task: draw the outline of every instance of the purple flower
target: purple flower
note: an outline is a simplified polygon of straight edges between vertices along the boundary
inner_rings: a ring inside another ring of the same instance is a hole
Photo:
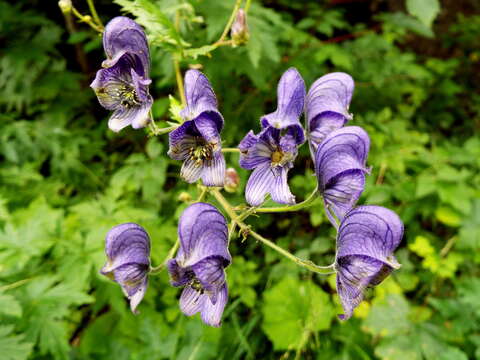
[[[304,132],[299,120],[300,117],[303,111],[305,95],[305,84],[303,79],[299,73],[295,68],[289,68],[282,76],[278,84],[277,93],[277,109],[275,112],[265,115],[261,119],[261,123],[264,128],[270,126],[281,130],[286,129],[290,129],[297,145],[301,144],[305,141]]]
[[[346,122],[353,117],[348,111],[354,88],[354,82],[351,76],[345,73],[340,72],[336,72],[322,76],[313,83],[307,95],[305,109],[310,149],[313,157],[318,146],[329,133],[344,126]]]
[[[152,82],[149,78],[149,70],[150,64],[148,44],[144,31],[136,22],[126,17],[121,16],[113,19],[107,24],[103,36],[103,44],[107,59],[101,64],[104,68],[98,71],[94,80],[90,85],[94,90],[101,105],[105,108],[113,111],[108,123],[109,128],[113,131],[117,132],[130,124],[134,129],[145,127],[150,121],[150,111],[153,101],[149,93],[148,85]]]
[[[143,298],[147,288],[147,276],[150,266],[150,240],[148,235],[142,227],[133,223],[125,223],[114,227],[106,234],[106,246],[105,250],[107,257],[107,262],[101,271],[102,274],[113,280],[121,285],[123,291],[129,300],[132,312],[136,313],[136,308]]]
[[[188,105],[179,113],[185,121],[181,126],[169,134],[170,146],[168,154],[172,159],[184,161],[181,170],[181,176],[187,183],[195,183],[200,177],[206,186],[223,186],[225,175],[225,160],[221,150],[221,144],[220,133],[223,127],[223,118],[217,108],[217,100],[208,79],[200,72],[196,70],[188,70],[185,76],[185,95]]]
[[[339,227],[337,238],[337,252],[335,265],[337,272],[337,289],[345,314],[338,316],[342,320],[350,319],[354,309],[359,305],[363,298],[363,293],[366,288],[380,284],[394,269],[398,269],[400,265],[394,257],[393,252],[398,246],[403,236],[403,224],[397,214],[384,207],[367,205],[355,208],[346,215]]]
[[[256,135],[251,131],[246,135],[239,145],[240,152],[240,159],[239,163],[242,168],[253,171],[248,180],[245,193],[247,203],[253,206],[257,206],[261,205],[267,194],[271,195],[273,201],[283,204],[295,204],[295,197],[290,191],[287,180],[287,176],[289,169],[293,167],[293,163],[297,155],[297,143],[295,139],[296,129],[289,129],[282,137],[281,130],[269,126]]]
[[[185,315],[190,316],[200,312],[202,320],[209,325],[218,327],[228,298],[228,293],[224,268],[231,264],[231,257],[228,248],[228,231],[226,221],[222,214],[212,205],[204,203],[195,203],[187,208],[180,217],[178,231],[180,242],[180,247],[175,258],[168,261],[168,268],[171,278],[171,284],[176,287],[184,287],[180,300],[180,308]]]
[[[362,128],[355,126],[348,126],[331,132],[318,147],[315,156],[315,169],[320,193],[323,195],[327,215],[335,228],[337,224],[333,216],[334,215],[341,221],[345,214],[354,206],[364,189],[365,181],[365,174],[369,172],[366,166],[366,161],[368,154],[370,141],[368,135]]]

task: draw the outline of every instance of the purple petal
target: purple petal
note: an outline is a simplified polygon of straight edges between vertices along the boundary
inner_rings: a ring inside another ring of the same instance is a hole
[[[275,184],[275,170],[271,167],[269,163],[266,163],[261,165],[254,169],[248,180],[246,187],[245,194],[247,203],[253,206],[257,206],[261,205],[264,201],[266,196],[271,190]]]
[[[288,171],[285,167],[281,167],[276,173],[275,182],[273,186],[270,191],[273,202],[274,201],[281,204],[295,204],[295,197],[290,191],[287,181],[287,175]]]
[[[263,164],[269,164],[271,160],[271,156],[273,149],[270,144],[256,136],[251,130],[244,138],[239,145],[239,148],[241,152],[240,157],[239,163],[242,168],[246,169],[251,170]]]
[[[352,315],[354,310],[364,298],[364,292],[367,287],[377,285],[387,276],[391,273],[392,268],[377,260],[368,257],[358,256],[350,256],[339,259],[337,277],[337,289],[341,302],[345,314],[339,315],[340,320],[348,320]]]
[[[186,121],[180,126],[176,129],[169,133],[169,149],[168,154],[172,159],[179,160],[184,160],[187,156],[192,148],[195,148],[197,145],[197,139],[200,135],[193,121]]]
[[[186,159],[185,159],[182,165],[180,173],[181,178],[188,183],[194,183],[201,177],[203,170],[203,165],[195,160],[191,159],[192,158],[188,158]]]
[[[181,311],[187,316],[191,316],[199,312],[203,309],[205,301],[209,298],[201,292],[196,290],[189,286],[186,286],[183,290],[179,302]]]
[[[114,227],[106,234],[106,244],[105,251],[110,265],[106,271],[110,271],[121,265],[129,263],[135,263],[149,265],[150,243],[149,237],[145,230],[140,225],[133,223],[124,223]]]
[[[365,164],[369,148],[369,138],[365,131],[359,127],[354,126],[350,126],[336,130],[329,134],[325,140],[321,143],[317,150],[315,158],[315,168],[319,186],[319,189],[324,196],[326,202],[336,215],[341,220],[345,213],[353,207],[363,191],[364,181],[364,174],[368,172]],[[335,221],[332,225],[336,226]]]
[[[142,128],[148,125],[151,120],[150,115],[151,103],[146,104],[141,106],[136,107],[126,108],[119,109],[114,111],[110,118],[108,122],[108,126],[113,132],[118,132],[130,124],[134,129]]]
[[[213,159],[204,163],[201,176],[203,184],[206,186],[215,186],[220,187],[224,185],[225,178],[226,166],[225,159],[220,149],[213,154]]]
[[[336,259],[337,279],[337,287],[345,313],[340,319],[347,319],[352,315],[353,309],[363,300],[363,293],[366,287],[377,285],[395,269],[400,266],[393,255],[393,251],[398,247],[403,235],[403,223],[393,211],[379,206],[366,205],[358,207],[350,211],[345,217],[339,227],[337,238],[337,255]]]
[[[187,106],[181,112],[181,116],[186,120],[192,120],[196,118],[201,114],[206,112],[209,117],[217,124],[218,132],[223,128],[223,116],[218,112],[216,96],[206,76],[197,70],[188,70],[185,75],[184,86],[185,84],[185,95],[187,102]]]
[[[189,269],[184,268],[180,266],[175,259],[169,259],[167,263],[167,268],[170,275],[171,282],[172,286],[177,287],[181,287],[186,285],[192,280],[194,275],[192,271]],[[177,253],[177,256],[181,255]]]
[[[327,214],[335,226],[335,222],[331,215],[330,210],[339,220],[343,219],[346,213],[355,205],[362,193],[365,185],[365,172],[362,170],[354,169],[352,170],[347,170],[339,174],[330,181],[330,185],[323,191],[323,195],[326,208]]]
[[[220,289],[225,282],[225,271],[224,273],[225,259],[217,256],[210,256],[198,262],[192,266],[192,269],[195,274],[196,279],[201,283],[202,287],[207,293],[209,297],[213,304],[215,304],[217,300],[218,293]]]
[[[134,21],[126,17],[120,16],[111,20],[106,26],[103,35],[103,43],[104,49],[109,59],[103,63],[105,67],[113,66],[115,62],[114,60],[122,56],[126,53],[133,54],[139,58],[145,72],[139,72],[140,75],[145,76],[149,71],[149,52],[147,40],[144,32],[141,26]]]
[[[224,259],[224,267],[230,263],[231,257],[228,251],[228,242],[227,238],[228,232],[226,221],[223,215],[212,205],[200,202],[189,206],[182,214],[179,221],[178,231],[180,240],[181,256],[177,255],[176,260],[184,267],[192,266],[198,262],[210,256],[217,256]]]
[[[299,72],[294,68],[289,68],[282,76],[278,84],[277,93],[277,107],[276,111],[270,114],[266,115],[262,118],[262,124],[264,127],[271,126],[279,129],[283,129],[291,125],[297,124],[300,116],[303,110],[305,94],[305,84]]]
[[[346,215],[339,228],[337,239],[337,257],[356,255],[365,255],[391,265],[395,268],[396,262],[391,257],[393,252],[399,244],[403,235],[403,223],[395,212],[380,206],[367,205],[355,208]]]
[[[228,292],[227,285],[225,282],[218,294],[217,300],[214,305],[211,300],[207,296],[205,298],[201,312],[202,321],[206,324],[211,326],[218,327],[221,325],[221,320],[228,298]]]

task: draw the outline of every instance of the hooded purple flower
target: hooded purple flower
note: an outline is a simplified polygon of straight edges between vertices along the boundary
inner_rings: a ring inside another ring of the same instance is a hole
[[[289,68],[282,76],[278,84],[277,91],[277,109],[275,112],[265,115],[261,119],[261,124],[263,128],[271,127],[282,130],[289,129],[294,137],[296,144],[302,144],[305,140],[304,132],[299,120],[303,111],[305,96],[305,84],[303,79],[299,73],[295,68]]]
[[[152,82],[149,78],[149,70],[150,64],[148,44],[144,31],[136,22],[126,17],[121,16],[113,19],[107,24],[103,36],[103,44],[107,59],[101,64],[104,68],[98,71],[94,80],[90,85],[94,90],[101,105],[107,109],[113,111],[108,123],[109,128],[113,131],[117,132],[130,124],[134,129],[145,127],[151,119],[149,114],[153,101],[149,93],[148,85]]]
[[[107,257],[107,262],[101,271],[102,274],[113,280],[121,285],[123,291],[129,300],[132,312],[136,313],[136,308],[143,298],[147,288],[147,276],[150,266],[150,240],[148,235],[142,227],[133,223],[125,223],[114,227],[106,234],[106,246],[105,250]]]
[[[318,147],[315,156],[315,168],[319,190],[323,196],[327,215],[334,226],[338,227],[333,215],[334,215],[341,221],[346,213],[354,206],[364,189],[365,181],[365,174],[369,172],[366,166],[366,161],[368,154],[370,141],[368,135],[362,128],[355,126],[349,126],[331,132]]]
[[[187,105],[180,114],[185,121],[182,125],[169,134],[170,146],[168,154],[172,159],[184,161],[181,170],[181,176],[187,183],[195,183],[200,177],[206,186],[223,186],[225,175],[225,160],[221,150],[221,144],[220,133],[223,127],[223,118],[217,108],[217,101],[213,90],[207,78],[200,72],[196,70],[189,70],[185,75],[185,94]]]
[[[226,221],[222,214],[212,205],[204,203],[196,203],[186,208],[179,221],[178,231],[180,242],[180,247],[175,258],[168,261],[168,268],[171,278],[171,284],[176,287],[184,287],[180,300],[180,308],[185,315],[190,316],[200,312],[202,320],[207,324],[216,327],[220,326],[221,319],[228,296],[226,277],[224,270],[231,262],[231,258],[228,248],[228,231]]]
[[[352,116],[348,111],[354,88],[354,82],[351,76],[345,73],[340,72],[336,72],[322,76],[313,83],[307,95],[305,108],[308,138],[312,156],[314,155],[318,146],[327,135],[332,131],[343,127],[348,120],[351,120]]]
[[[342,320],[346,320],[351,317],[355,308],[359,305],[363,298],[363,293],[366,288],[380,284],[394,269],[398,269],[400,265],[392,254],[398,246],[403,236],[403,224],[397,214],[384,207],[367,205],[355,208],[346,215],[339,227],[337,238],[337,252],[335,265],[337,272],[337,289],[345,314],[338,316]]]

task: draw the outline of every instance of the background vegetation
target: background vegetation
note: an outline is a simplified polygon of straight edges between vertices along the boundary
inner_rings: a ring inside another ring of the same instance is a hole
[[[106,129],[108,113],[101,108],[88,85],[104,57],[99,34],[77,20],[66,22],[54,1],[22,0],[11,2],[0,0],[0,357],[5,360],[42,359],[328,359],[451,360],[480,359],[480,95],[480,3],[473,0],[406,0],[326,0],[322,1],[254,0],[249,11],[250,42],[244,47],[220,47],[207,56],[205,48],[181,63],[182,69],[200,65],[213,84],[226,122],[223,138],[226,146],[235,146],[249,129],[258,130],[258,116],[275,109],[275,86],[282,72],[292,65],[298,68],[308,85],[328,71],[346,71],[357,81],[351,108],[355,118],[350,124],[365,127],[372,141],[369,163],[373,168],[360,203],[380,204],[398,211],[407,229],[397,256],[403,267],[370,293],[350,321],[343,323],[335,318],[341,311],[335,292],[334,278],[312,275],[250,239],[232,242],[233,263],[227,270],[231,297],[220,330],[204,326],[198,317],[186,318],[178,311],[178,289],[172,288],[165,273],[153,278],[137,317],[131,314],[119,286],[98,274],[105,260],[103,250],[105,233],[113,226],[124,221],[136,221],[148,229],[153,241],[152,263],[160,263],[175,240],[177,218],[185,206],[183,191],[196,198],[198,190],[178,179],[180,163],[166,157],[168,136],[146,138],[144,131],[125,130],[117,135]],[[195,48],[218,40],[232,10],[234,1],[198,0],[140,0],[139,20],[145,7],[153,6],[153,16],[165,15],[164,23],[152,21],[151,38],[154,111],[158,126],[166,126],[170,93],[178,98],[166,24],[177,16],[181,37]],[[319,202],[308,211],[249,219],[258,231],[298,255],[321,264],[332,263],[336,238]],[[316,186],[307,145],[303,147],[289,179],[299,201]],[[97,9],[104,22],[121,13],[121,5],[134,10],[131,0],[97,0]],[[86,2],[75,0],[74,5],[83,13],[89,13]],[[227,154],[227,160],[238,168],[236,154]],[[231,197],[237,204],[243,202],[241,191]],[[247,172],[239,170],[244,185]]]

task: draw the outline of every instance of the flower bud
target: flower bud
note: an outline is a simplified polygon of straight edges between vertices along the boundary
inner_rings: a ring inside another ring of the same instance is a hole
[[[234,21],[231,28],[231,37],[233,41],[234,45],[239,45],[243,44],[247,42],[249,38],[249,32],[246,18],[246,14],[243,9],[239,9],[237,13]]]
[[[191,195],[187,192],[181,192],[178,197],[178,200],[186,203],[191,201],[192,199]]]
[[[59,0],[58,3],[59,8],[61,9],[62,13],[67,14],[71,11],[72,7],[72,5],[71,0]]]
[[[224,186],[224,188],[227,192],[232,193],[236,192],[238,188],[240,183],[240,179],[238,174],[236,170],[233,168],[228,168],[226,171]]]

